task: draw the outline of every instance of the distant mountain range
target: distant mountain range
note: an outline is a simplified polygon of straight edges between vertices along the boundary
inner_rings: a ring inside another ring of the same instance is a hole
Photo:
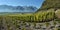
[[[35,12],[37,9],[37,7],[31,6],[12,6],[4,5],[0,5],[0,12]]]

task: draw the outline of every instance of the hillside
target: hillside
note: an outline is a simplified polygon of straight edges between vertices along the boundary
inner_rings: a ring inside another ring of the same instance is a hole
[[[56,8],[60,8],[60,0],[45,0],[42,5],[40,9],[38,9],[38,11],[43,10],[47,10],[51,8],[58,9]]]
[[[38,9],[38,11],[36,11],[36,13],[42,11],[52,10],[56,12],[54,13],[58,15],[55,16],[60,17],[59,15],[60,15],[59,11],[60,13],[60,0],[45,0],[42,5],[41,8]]]
[[[43,1],[45,2],[43,3],[41,8],[43,9],[46,8],[60,8],[60,0],[45,0],[47,1]]]

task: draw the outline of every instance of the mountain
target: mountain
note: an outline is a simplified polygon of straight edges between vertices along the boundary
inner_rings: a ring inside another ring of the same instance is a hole
[[[38,11],[42,10],[46,10],[52,8],[56,9],[59,8],[60,8],[60,0],[45,0],[42,5],[41,8],[38,9]]]
[[[56,8],[60,7],[60,0],[45,0],[44,3],[43,3],[41,8]]]
[[[0,12],[6,11],[7,12],[11,11],[9,12],[16,12],[14,11],[19,12],[35,12],[37,9],[37,7],[31,6],[12,6],[4,5],[0,5]]]

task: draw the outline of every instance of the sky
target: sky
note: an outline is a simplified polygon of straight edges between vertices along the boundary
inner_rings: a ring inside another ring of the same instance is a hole
[[[7,5],[18,6],[36,6],[37,8],[41,7],[42,4],[44,0],[0,0],[0,5]]]

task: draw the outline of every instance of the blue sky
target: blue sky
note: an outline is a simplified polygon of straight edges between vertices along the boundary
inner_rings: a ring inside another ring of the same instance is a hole
[[[33,6],[40,7],[42,4],[44,0],[0,0],[0,5],[7,5],[18,6]]]

